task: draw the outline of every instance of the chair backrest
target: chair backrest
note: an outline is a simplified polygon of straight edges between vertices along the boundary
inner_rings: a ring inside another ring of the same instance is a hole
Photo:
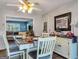
[[[42,33],[42,37],[49,37],[49,33]]]
[[[8,40],[6,35],[3,35],[3,39],[5,44],[7,56],[10,56],[10,52],[11,54],[13,47],[14,49],[16,45],[15,42],[16,44],[15,40]],[[13,36],[12,38],[14,39]]]
[[[4,41],[7,54],[7,56],[11,56],[10,55],[9,53],[10,53],[9,49],[9,45],[6,35],[2,35]]]
[[[44,57],[50,55],[52,56],[53,51],[55,46],[56,38],[57,37],[47,37],[45,38],[38,38],[38,44],[37,55],[37,59],[41,57]]]
[[[23,36],[21,35],[15,35],[17,36],[13,36],[13,38],[20,39],[22,39]]]
[[[18,36],[13,36],[14,39],[17,45],[22,43],[26,43],[23,41],[22,35],[16,35]]]

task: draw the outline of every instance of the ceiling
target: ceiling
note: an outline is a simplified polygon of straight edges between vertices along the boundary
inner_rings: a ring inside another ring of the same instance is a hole
[[[33,11],[33,13],[38,14],[43,14],[48,12],[52,10],[57,7],[69,2],[74,1],[72,0],[28,0],[35,3],[39,3],[39,5],[35,6],[41,9],[41,11],[37,12],[39,11]],[[6,6],[6,4],[18,4],[18,0],[0,0],[0,8],[4,8],[3,7],[7,9],[8,7],[8,9],[17,11],[17,7],[14,7]]]

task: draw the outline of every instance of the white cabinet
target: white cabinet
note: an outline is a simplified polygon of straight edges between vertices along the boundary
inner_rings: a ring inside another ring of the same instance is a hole
[[[77,57],[77,43],[72,43],[72,39],[65,38],[57,37],[56,41],[55,52],[62,56],[67,58],[70,59],[76,59]],[[75,52],[76,55],[74,55]],[[73,52],[74,49],[74,54]],[[74,48],[73,46],[74,44]],[[73,48],[73,49],[72,50],[72,48]]]
[[[20,31],[20,24],[14,23],[16,24],[12,23],[7,23],[6,26],[6,31],[10,31],[15,32]]]

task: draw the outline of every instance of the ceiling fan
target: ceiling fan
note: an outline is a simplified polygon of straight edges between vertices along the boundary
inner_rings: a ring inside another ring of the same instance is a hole
[[[36,10],[40,11],[40,9],[36,8],[35,9],[35,5],[38,5],[38,3],[32,3],[27,0],[18,0],[20,4],[19,5],[17,4],[18,5],[12,4],[7,4],[7,6],[15,6],[19,7],[19,11],[22,11],[23,13],[27,12],[30,13],[34,10]]]

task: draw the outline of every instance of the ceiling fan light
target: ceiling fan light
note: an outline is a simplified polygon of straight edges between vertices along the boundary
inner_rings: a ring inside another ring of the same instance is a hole
[[[25,10],[22,10],[23,13],[25,13]]]
[[[27,6],[23,6],[23,9],[26,10],[27,10]]]
[[[22,10],[23,9],[21,5],[19,8],[19,10]]]
[[[32,4],[31,2],[31,6],[34,6],[33,2]]]
[[[33,3],[29,3],[28,6],[32,6],[31,7],[35,5]]]
[[[28,13],[32,13],[33,8],[32,7],[28,9]]]

